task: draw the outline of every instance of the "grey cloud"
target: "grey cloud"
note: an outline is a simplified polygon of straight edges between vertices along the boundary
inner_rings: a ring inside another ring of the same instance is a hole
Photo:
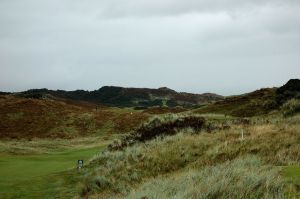
[[[167,86],[177,90],[195,92],[216,92],[227,95],[240,93],[253,90],[265,86],[279,86],[290,78],[299,78],[300,74],[300,25],[300,2],[291,0],[282,1],[278,0],[258,0],[244,1],[230,0],[226,1],[216,0],[188,0],[184,1],[174,0],[159,1],[133,0],[107,0],[103,1],[60,0],[44,1],[26,0],[22,1],[0,0],[0,76],[0,90],[10,91],[41,87],[56,89],[95,89],[104,85],[114,85],[138,87],[154,87]]]
[[[300,5],[299,1],[295,0],[289,0],[285,1],[279,0],[250,0],[246,1],[230,0],[225,1],[223,0],[184,0],[186,1],[178,0],[154,0],[150,1],[146,0],[111,0],[99,4],[100,16],[113,17],[148,16],[154,16],[177,15],[189,13],[208,12],[208,13],[215,12],[226,12],[234,14],[235,13],[253,11],[259,7],[264,6],[298,6]]]

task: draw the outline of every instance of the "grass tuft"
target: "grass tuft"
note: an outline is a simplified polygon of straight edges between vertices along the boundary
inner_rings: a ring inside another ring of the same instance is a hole
[[[288,101],[281,107],[281,110],[284,116],[287,117],[295,115],[298,113],[300,113],[300,99],[292,99]]]
[[[167,199],[184,199],[231,198],[247,198],[251,199],[262,198],[278,198],[284,198],[283,191],[284,187],[283,182],[279,177],[278,169],[263,165],[262,161],[258,158],[254,156],[250,156],[243,158],[210,167],[206,167],[200,170],[191,170],[185,171],[167,178],[163,176],[149,181],[145,183],[139,188],[128,195],[125,199],[139,199],[145,197],[145,198],[158,199],[162,198]]]

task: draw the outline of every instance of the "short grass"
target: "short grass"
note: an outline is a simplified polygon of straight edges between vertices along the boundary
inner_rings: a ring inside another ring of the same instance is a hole
[[[85,149],[99,147],[109,144],[113,139],[121,136],[117,134],[109,135],[104,134],[102,129],[97,136],[80,138],[70,139],[43,139],[37,138],[30,140],[23,139],[21,140],[0,140],[0,154],[9,154],[22,155],[45,154],[58,153],[63,151],[74,150]]]
[[[300,186],[300,166],[288,166],[286,167],[285,167],[283,171],[284,171],[284,175],[289,178],[295,182]]]
[[[38,140],[32,141],[26,144],[22,144],[17,142],[8,141],[4,144],[2,142],[2,153],[0,153],[0,192],[1,198],[54,198],[53,195],[62,194],[60,198],[69,198],[77,194],[77,190],[75,186],[72,186],[72,180],[76,174],[74,175],[75,170],[69,170],[75,167],[78,159],[82,159],[86,162],[96,153],[102,150],[106,143],[105,141],[93,143],[90,138],[83,141],[75,140],[64,141],[62,140],[50,142],[50,140]],[[22,154],[20,149],[11,149],[11,151],[4,150],[4,146],[8,148],[14,145],[18,145],[25,150],[25,154]],[[29,154],[35,146],[37,148],[36,153]],[[55,142],[58,147],[54,148]],[[46,154],[45,152],[48,147],[48,151]]]
[[[295,165],[293,166],[286,166],[282,168],[282,174],[285,178],[290,184],[290,185],[288,188],[287,198],[300,198],[300,166]],[[289,194],[290,192],[294,192],[296,194]]]

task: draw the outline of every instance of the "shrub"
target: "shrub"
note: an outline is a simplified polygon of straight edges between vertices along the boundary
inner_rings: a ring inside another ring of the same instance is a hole
[[[276,100],[279,105],[281,105],[288,101],[289,100],[293,98],[299,98],[300,90],[300,80],[298,79],[291,79],[283,86],[277,89],[276,94]]]
[[[291,100],[290,100],[283,105],[281,109],[282,112],[285,117],[292,116],[300,112],[300,99],[293,99]]]
[[[122,149],[127,146],[131,145],[137,142],[143,142],[154,139],[154,138],[159,137],[170,135],[174,135],[178,132],[185,129],[191,129],[188,131],[198,131],[203,128],[205,124],[205,120],[203,117],[195,116],[190,116],[173,114],[169,114],[163,116],[151,118],[150,120],[142,125],[135,131],[129,135],[125,137],[121,141],[115,142],[108,146],[108,150],[115,150]]]
[[[155,118],[153,119],[149,122],[144,125],[141,126],[136,132],[136,137],[139,141],[143,141],[150,140],[156,137],[166,135],[173,135],[177,133],[177,131],[183,129],[188,128],[192,128],[196,130],[200,130],[204,127],[205,120],[203,117],[191,116],[185,116],[181,117],[176,115],[170,116],[172,117],[162,118]]]

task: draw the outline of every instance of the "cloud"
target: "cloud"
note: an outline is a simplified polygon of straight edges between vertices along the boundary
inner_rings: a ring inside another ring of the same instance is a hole
[[[98,1],[62,0],[42,1],[26,0],[22,1],[0,0],[0,70],[0,90],[22,90],[30,88],[45,87],[56,89],[95,89],[104,85],[114,85],[140,87],[154,87],[167,86],[178,90],[194,92],[216,92],[227,95],[250,91],[265,86],[279,86],[290,78],[299,77],[300,71],[298,64],[300,60],[300,1],[260,0],[243,1],[231,0],[224,1],[218,0],[188,0],[184,1],[174,0],[159,1],[133,0],[112,0]]]

